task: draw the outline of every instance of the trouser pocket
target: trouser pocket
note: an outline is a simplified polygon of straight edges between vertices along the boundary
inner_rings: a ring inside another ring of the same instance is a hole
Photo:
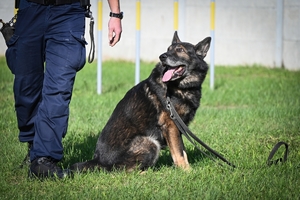
[[[14,34],[10,39],[7,44],[8,45],[8,49],[6,51],[6,61],[9,68],[14,75],[15,73],[15,71],[17,59],[17,41],[19,38],[20,37]]]
[[[74,61],[78,63],[74,63],[74,66],[76,70],[77,71],[81,70],[85,64],[86,60],[86,51],[85,46],[87,43],[82,33],[78,32],[71,32],[71,34],[75,40],[73,42],[78,44],[74,44],[75,46],[73,53],[72,51],[72,56],[75,60]]]

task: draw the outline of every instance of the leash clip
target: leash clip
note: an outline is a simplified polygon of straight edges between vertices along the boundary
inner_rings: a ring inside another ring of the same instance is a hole
[[[174,113],[173,115],[171,104],[170,99],[168,96],[167,99],[166,103],[167,103],[166,107],[170,112],[170,118],[174,120],[175,118]]]
[[[89,6],[91,5],[87,6],[85,13],[85,17],[90,18],[91,18],[92,21],[93,19],[92,13],[90,9],[91,6]]]
[[[2,27],[0,28],[0,32],[2,33],[6,43],[7,44],[10,39],[13,35],[15,30],[15,25],[17,17],[17,15],[15,15],[10,21],[6,23],[1,19],[0,18],[0,23],[2,23]]]

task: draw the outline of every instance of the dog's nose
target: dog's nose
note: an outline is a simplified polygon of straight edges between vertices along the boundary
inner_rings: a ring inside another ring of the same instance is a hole
[[[167,54],[165,52],[163,55],[162,53],[159,57],[159,58],[161,61],[165,61],[167,58]]]

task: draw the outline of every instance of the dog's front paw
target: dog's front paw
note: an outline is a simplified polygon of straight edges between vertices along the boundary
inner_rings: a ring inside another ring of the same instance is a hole
[[[179,167],[184,170],[184,171],[189,172],[193,169],[192,168],[188,163],[185,163],[181,165],[176,165]]]
[[[189,162],[188,161],[187,155],[185,151],[183,151],[183,157],[181,157],[178,159],[176,159],[175,164],[177,166],[181,168],[185,171],[191,171],[192,169],[190,166]]]

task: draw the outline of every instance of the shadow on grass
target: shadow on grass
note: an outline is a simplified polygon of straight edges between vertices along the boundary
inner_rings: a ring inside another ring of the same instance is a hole
[[[75,138],[76,139],[70,139],[64,143],[64,152],[65,156],[64,161],[67,165],[71,165],[78,162],[83,162],[92,159],[94,154],[95,149],[98,137],[98,135],[96,135],[90,134],[79,141]]]
[[[83,139],[82,142],[77,142],[71,140],[65,143],[65,151],[66,157],[65,155],[64,163],[68,165],[69,166],[75,163],[79,162],[83,162],[92,159],[95,151],[96,145],[98,139],[98,135],[93,135],[91,134]],[[170,152],[168,148],[161,150],[159,159],[153,168],[154,171],[159,171],[161,168],[170,167],[174,166],[172,158]],[[208,157],[198,150],[196,149],[187,148],[186,151],[188,158],[189,162],[191,165],[195,163],[203,162],[205,160],[209,159]],[[214,156],[209,153],[211,152],[203,151],[207,154],[212,156],[213,157]]]
[[[215,158],[210,152],[206,151],[204,151],[204,154],[198,150],[196,149],[186,149],[186,153],[188,158],[189,164],[192,165],[198,163],[200,163],[206,160],[210,160],[210,158],[205,155],[206,154],[208,155]],[[161,151],[161,154],[156,164],[153,168],[158,171],[159,170],[164,167],[170,167],[174,166],[174,164],[169,150],[168,148],[166,149]]]

